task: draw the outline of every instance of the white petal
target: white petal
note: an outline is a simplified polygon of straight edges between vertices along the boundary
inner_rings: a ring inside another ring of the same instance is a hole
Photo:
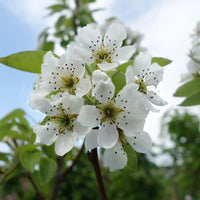
[[[195,73],[199,71],[200,69],[200,64],[192,60],[190,60],[187,65],[187,67],[189,71],[189,73]]]
[[[48,93],[45,91],[34,91],[30,94],[29,99],[29,105],[32,109],[36,110],[34,109],[39,109],[45,105],[41,106],[41,102],[40,104],[41,100],[43,103],[43,100]]]
[[[151,65],[151,56],[148,52],[142,53],[144,52],[140,52],[139,55],[137,55],[134,61],[134,65],[133,70],[134,68],[134,73],[136,76],[141,75],[139,76],[143,76],[143,72],[144,74],[143,70],[147,68],[147,67]]]
[[[59,111],[58,110],[58,105],[55,104],[55,102],[53,106],[51,100],[43,96],[43,93],[32,93],[32,95],[30,97],[29,106],[30,104],[31,108],[40,110],[42,112],[49,116],[53,116],[57,115]]]
[[[44,126],[40,125],[38,125],[34,126],[33,130],[40,138],[42,143],[48,145],[48,146],[50,145],[56,140],[58,132],[60,130],[56,129],[57,126],[58,125],[52,122],[47,122]]]
[[[114,55],[112,56],[112,60],[115,61],[128,61],[131,57],[135,51],[136,49],[136,47],[134,46],[125,46],[123,47],[122,47],[115,51]]]
[[[145,94],[141,93],[140,92],[141,96],[141,101],[143,102],[146,109],[149,110],[153,112],[160,112],[160,110],[153,107],[151,103],[148,98],[147,98]]]
[[[50,51],[46,53],[43,58],[43,63],[41,67],[41,74],[51,73],[51,71],[55,69],[58,64],[59,60],[59,59],[55,57],[51,51]]]
[[[153,63],[151,66],[146,69],[144,74],[145,78],[145,84],[148,85],[153,85],[157,86],[163,78],[163,74],[164,72],[163,68],[160,67],[157,63]]]
[[[83,99],[79,97],[74,95],[70,95],[66,93],[65,92],[62,96],[62,97],[60,101],[61,103],[62,101],[62,107],[68,111],[70,113],[74,114],[78,114],[80,110],[83,105]]]
[[[117,143],[118,139],[118,132],[115,125],[108,123],[110,122],[106,122],[104,123],[103,123],[98,135],[97,140],[98,145],[104,148],[111,148]]]
[[[95,106],[85,105],[81,108],[78,118],[76,119],[84,126],[93,127],[91,128],[98,126],[100,123],[101,116],[98,110]]]
[[[108,75],[104,72],[100,70],[95,70],[92,75],[92,84],[95,85],[101,80],[104,81],[108,81],[106,80],[110,79]]]
[[[126,70],[126,75],[125,73],[126,77],[126,82],[127,84],[131,83],[135,83],[135,75],[133,71],[133,69],[131,65],[129,65]]]
[[[40,137],[38,136],[40,135],[36,135],[36,138],[34,143],[35,145],[39,145],[43,144]]]
[[[98,146],[97,143],[97,137],[99,130],[93,129],[87,134],[85,141],[85,146],[87,150],[93,149],[97,147]]]
[[[133,111],[137,108],[138,108],[139,104],[140,104],[140,100],[138,96],[137,89],[138,89],[138,85],[136,84],[130,83],[132,84],[128,84],[120,91],[115,99],[116,103],[116,105],[124,110]]]
[[[151,91],[149,91],[146,95],[146,96],[149,100],[150,102],[156,105],[161,106],[167,105],[167,102],[160,97],[155,93]]]
[[[67,133],[59,135],[57,138],[56,142],[55,143],[55,151],[57,155],[62,156],[68,152],[72,149],[76,141],[76,137],[77,138],[75,133],[71,132],[67,132]]]
[[[115,87],[112,82],[105,82],[101,80],[102,81],[99,81],[96,85],[94,89],[94,95],[99,102],[106,104],[109,99],[112,99],[113,95],[114,95]]]
[[[121,47],[123,41],[126,37],[126,33],[125,26],[121,23],[115,22],[111,24],[105,34],[104,39],[104,45],[110,50],[111,50]]]
[[[111,172],[117,170],[121,169],[125,167],[127,163],[127,154],[124,152],[122,147],[120,143],[118,142],[114,147],[110,149],[106,149],[103,156],[103,160],[104,166],[109,167]]]
[[[103,59],[102,63],[99,63],[98,66],[101,70],[106,71],[113,69],[119,65],[119,63],[115,61],[114,61],[111,63],[109,63],[104,60]]]
[[[94,50],[98,49],[102,41],[102,37],[100,31],[96,26],[96,28],[90,24],[88,24],[88,25],[84,27],[78,32],[78,36],[76,38],[77,43],[78,43],[84,47],[91,51]]]
[[[128,142],[137,152],[142,153],[146,153],[151,150],[152,144],[151,139],[148,133],[147,133],[143,131],[141,132],[134,135],[136,136],[132,137],[127,137],[127,140]]]
[[[143,130],[144,125],[146,116],[144,116],[138,113],[138,116],[137,113],[133,115],[125,113],[120,114],[118,117],[116,122],[118,127],[122,129],[123,130],[125,135],[130,137],[134,135],[137,132]]]
[[[74,127],[73,126],[73,130],[77,135],[77,137],[82,137],[86,135],[89,131],[91,128],[86,126],[82,126],[76,119],[73,123]]]
[[[81,97],[88,93],[92,86],[90,81],[89,80],[85,78],[81,78],[78,83],[77,85],[76,83],[76,91],[75,91],[77,96]]]

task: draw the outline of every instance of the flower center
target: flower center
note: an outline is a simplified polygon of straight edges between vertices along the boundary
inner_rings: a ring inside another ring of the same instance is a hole
[[[102,116],[101,121],[104,122],[108,120],[113,121],[111,122],[115,122],[116,120],[117,115],[121,112],[124,111],[120,108],[116,107],[113,101],[111,100],[110,99],[106,105],[101,104],[103,105],[98,105],[97,107],[100,111],[101,114],[102,112]]]
[[[58,124],[59,132],[59,134],[61,134],[65,132],[65,130],[72,131],[73,131],[73,122],[77,117],[79,115],[75,114],[71,114],[69,113],[64,109],[62,109],[60,113],[58,115],[54,116],[51,117],[51,121],[52,120],[56,123]]]
[[[75,86],[79,81],[80,80],[72,75],[70,76],[61,76],[61,78],[63,85],[61,88],[62,89],[64,89],[64,92],[66,90],[71,94],[75,95],[75,90],[76,90]]]
[[[139,85],[138,91],[143,93],[146,94],[147,92],[147,87],[143,80],[143,79],[139,80],[135,80],[135,83]]]
[[[97,58],[96,59],[96,63],[102,63],[104,60],[109,63],[112,63],[111,55],[114,54],[103,46],[105,45],[101,45],[99,49],[93,54],[93,57]]]

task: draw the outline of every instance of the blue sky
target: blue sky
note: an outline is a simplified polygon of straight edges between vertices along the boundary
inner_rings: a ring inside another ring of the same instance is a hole
[[[135,0],[108,0],[98,0],[94,6],[98,7],[107,8],[103,11],[95,14],[96,19],[102,24],[104,19],[113,16],[117,16],[131,28],[139,31],[145,35],[142,45],[148,49],[153,56],[160,56],[169,58],[174,61],[171,65],[165,68],[165,72],[164,79],[159,89],[161,96],[169,102],[169,105],[161,109],[161,113],[157,114],[149,114],[145,128],[150,134],[154,141],[157,141],[159,130],[159,121],[162,114],[169,108],[176,108],[180,100],[173,98],[173,94],[178,86],[180,79],[180,74],[186,72],[186,66],[188,59],[186,55],[190,47],[190,41],[189,36],[195,27],[196,23],[200,18],[199,8],[200,4],[200,0],[143,0],[139,1]],[[45,13],[45,6],[55,1],[52,0],[20,0],[20,5],[18,0],[6,1],[8,0],[0,0],[0,21],[1,27],[0,36],[0,57],[8,55],[19,51],[30,50],[34,50],[37,46],[37,38],[39,33],[51,22],[44,19]],[[43,118],[39,112],[31,110],[28,105],[28,96],[31,92],[35,78],[35,74],[28,73],[7,67],[0,64],[0,91],[1,95],[0,106],[0,118],[15,108],[22,108],[37,121]]]
[[[26,50],[33,50],[37,47],[37,42],[38,30],[35,30],[19,17],[14,14],[6,7],[0,4],[0,20],[1,26],[0,37],[0,56],[6,56],[13,53]],[[1,94],[0,107],[1,107],[0,112],[0,118],[6,114],[14,109],[19,108],[24,109],[31,114],[32,113],[28,106],[28,96],[32,89],[33,83],[35,79],[35,74],[28,73],[11,68],[5,66],[0,64],[0,90]],[[34,114],[37,119],[37,112]]]

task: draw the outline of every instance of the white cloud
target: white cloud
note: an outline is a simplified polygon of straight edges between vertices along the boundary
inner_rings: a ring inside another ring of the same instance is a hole
[[[43,23],[44,25],[44,18],[47,14],[47,12],[45,8],[50,5],[55,1],[51,0],[9,0],[11,1],[5,0],[0,0],[0,4],[1,4],[6,7],[12,13],[18,17],[22,20],[29,24],[29,26],[33,27],[35,28],[39,26],[40,27]]]

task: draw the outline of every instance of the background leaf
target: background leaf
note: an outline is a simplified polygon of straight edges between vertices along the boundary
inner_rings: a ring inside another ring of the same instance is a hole
[[[41,156],[41,151],[36,150],[34,151],[25,151],[21,153],[20,158],[22,165],[31,172],[35,171],[34,170],[35,165],[38,163],[39,163]]]
[[[54,177],[56,169],[56,164],[55,160],[44,157],[40,160],[40,165],[39,163],[40,169],[40,179],[41,185],[45,185],[46,184]]]

